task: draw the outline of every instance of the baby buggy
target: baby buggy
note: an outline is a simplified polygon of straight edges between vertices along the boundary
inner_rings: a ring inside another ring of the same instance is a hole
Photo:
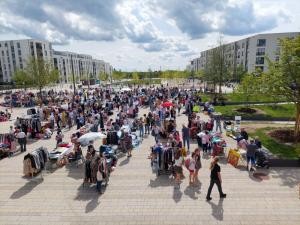
[[[255,153],[256,159],[256,166],[261,168],[265,168],[265,166],[268,170],[270,166],[270,164],[268,159],[268,155],[267,152],[262,149],[260,149]]]

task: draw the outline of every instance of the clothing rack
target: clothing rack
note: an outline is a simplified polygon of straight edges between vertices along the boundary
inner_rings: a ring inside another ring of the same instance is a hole
[[[49,153],[47,149],[43,147],[40,147],[32,152],[27,154],[24,156],[23,167],[23,172],[25,176],[31,176],[32,179],[36,173],[37,174],[39,173],[41,174],[41,178],[43,178],[43,176],[42,171],[46,168],[46,164],[49,160]]]

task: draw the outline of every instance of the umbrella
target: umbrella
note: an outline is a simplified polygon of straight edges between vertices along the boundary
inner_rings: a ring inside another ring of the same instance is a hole
[[[166,102],[162,103],[162,106],[166,108],[169,107],[173,106],[173,103],[169,102]]]
[[[131,91],[131,89],[127,87],[125,87],[120,90],[122,91]]]
[[[90,132],[88,133],[87,133],[81,136],[78,140],[82,145],[88,145],[90,141],[94,141],[98,139],[102,139],[108,137],[104,134],[99,132]]]

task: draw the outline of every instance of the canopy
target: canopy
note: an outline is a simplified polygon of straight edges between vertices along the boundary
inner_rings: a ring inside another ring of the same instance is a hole
[[[166,102],[162,103],[162,106],[165,107],[169,107],[173,106],[173,103],[169,102]]]
[[[130,91],[132,90],[128,87],[125,87],[120,90],[122,91]]]
[[[78,140],[82,145],[88,145],[90,141],[94,141],[98,139],[102,139],[107,137],[106,135],[100,132],[90,132],[88,133],[87,133],[81,136]]]

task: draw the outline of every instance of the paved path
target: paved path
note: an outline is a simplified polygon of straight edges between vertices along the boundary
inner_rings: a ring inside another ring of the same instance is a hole
[[[153,137],[147,137],[137,151],[133,151],[133,156],[130,160],[125,157],[119,159],[118,166],[112,174],[109,185],[103,195],[97,195],[94,186],[82,188],[83,167],[64,167],[43,175],[44,180],[37,178],[30,180],[22,178],[22,164],[23,154],[7,159],[0,160],[0,224],[86,224],[138,224],[225,224],[286,224],[300,225],[300,201],[298,193],[298,184],[300,180],[300,169],[272,169],[263,172],[268,174],[263,177],[253,177],[241,167],[237,169],[221,161],[221,165],[224,184],[223,188],[229,197],[220,202],[215,186],[212,195],[213,200],[209,203],[205,201],[205,197],[209,181],[209,159],[202,159],[203,167],[200,172],[201,184],[197,187],[189,187],[187,178],[183,182],[179,191],[173,188],[174,181],[165,176],[156,177],[151,171],[148,158],[149,149],[154,143]],[[42,145],[50,149],[54,147],[54,136],[52,140],[44,140],[31,144],[28,149],[33,150]],[[186,116],[179,116],[178,126],[187,121]],[[69,136],[70,132],[65,132],[65,136]],[[193,149],[197,144],[192,144]],[[188,175],[185,171],[186,178]]]

